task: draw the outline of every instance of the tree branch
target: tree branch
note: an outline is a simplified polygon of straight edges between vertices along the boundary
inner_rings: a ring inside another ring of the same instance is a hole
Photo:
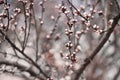
[[[85,62],[78,71],[75,77],[75,80],[79,80],[79,78],[83,72],[90,63],[98,53],[102,48],[106,42],[109,38],[114,29],[118,22],[120,18],[120,13],[115,17],[113,18],[113,22],[111,27],[110,30],[109,28],[107,32],[101,41],[95,49],[92,54],[93,55],[90,55],[87,59],[86,57]]]
[[[46,78],[50,78],[45,74],[47,73],[44,73],[44,72],[37,63],[36,63],[28,56],[22,51],[13,43],[12,42],[8,37],[9,36],[5,35],[5,34],[1,29],[0,32],[5,38],[12,47],[19,52],[26,58],[38,69],[39,69],[39,70]]]
[[[39,78],[41,80],[45,80],[41,77],[34,71],[30,68],[28,68],[24,66],[14,62],[6,61],[0,61],[0,65],[4,64],[7,65],[13,66],[18,68],[20,70],[25,71],[31,74],[31,76],[33,76]]]

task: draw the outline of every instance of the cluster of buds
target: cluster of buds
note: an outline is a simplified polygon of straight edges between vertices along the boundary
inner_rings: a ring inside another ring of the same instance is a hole
[[[91,15],[91,13],[87,13],[85,12],[84,11],[83,16],[88,19],[93,19],[94,16]]]
[[[61,50],[60,55],[63,59],[65,59],[69,60],[73,63],[75,63],[77,61],[76,58],[76,52],[74,52],[71,54],[64,54]]]
[[[74,15],[76,15],[76,16],[80,14],[80,11],[84,11],[83,12],[85,11],[85,6],[80,6],[79,9],[78,9],[74,11]]]
[[[4,10],[8,10],[10,8],[10,4],[6,4],[4,8]]]
[[[97,30],[98,35],[99,34],[103,34],[105,31],[101,29],[99,30]]]
[[[11,17],[11,19],[15,18],[17,15],[21,13],[21,9],[19,8],[15,8],[14,11],[14,13]]]
[[[59,6],[59,10],[61,11],[58,11],[66,14],[70,13],[69,12],[65,6]]]
[[[4,12],[0,14],[0,18],[6,18],[7,17],[7,13],[5,12]]]
[[[69,24],[68,22],[69,27],[72,27],[74,23],[75,24],[77,21],[77,19],[70,19]]]
[[[2,30],[6,29],[5,25],[2,23],[0,23],[0,29],[4,29]]]
[[[78,45],[75,50],[75,52],[77,52],[81,51],[81,46]]]
[[[73,65],[71,63],[67,62],[65,63],[67,70],[71,70],[73,67]]]
[[[67,10],[65,6],[61,6],[61,10],[64,14]]]
[[[72,42],[70,41],[64,45],[69,49],[71,49],[73,46]]]
[[[65,29],[65,34],[69,36],[72,35],[73,31],[71,30]]]
[[[80,38],[83,33],[85,33],[85,31],[83,30],[79,31],[77,31],[75,36],[78,40]]]
[[[100,16],[104,15],[102,10],[101,10],[99,11],[98,12],[99,17]]]
[[[71,19],[70,22],[74,24],[77,22],[77,19]]]
[[[105,31],[101,29],[100,28],[99,26],[95,24],[95,25],[92,26],[93,30],[95,30],[95,32],[97,32],[99,34],[103,34]]]
[[[84,24],[89,28],[91,25],[90,21],[85,21]]]
[[[80,14],[80,10],[75,10],[74,13],[75,17],[76,16]]]
[[[74,68],[74,64],[77,62],[76,55],[75,53],[72,54],[67,55],[67,57],[65,57],[71,61],[72,62],[66,62],[66,68],[69,70],[73,70]]]
[[[77,61],[76,58],[76,54],[77,53],[73,52],[74,53],[69,55],[69,59],[74,63]]]
[[[16,13],[21,13],[21,9],[19,8],[15,8],[14,11]]]
[[[59,9],[60,14],[61,12],[67,14],[70,12],[66,9],[68,8],[64,6],[65,5],[59,4],[54,7],[58,9]]]
[[[99,26],[95,24],[95,25],[92,26],[92,27],[96,32],[99,28]]]

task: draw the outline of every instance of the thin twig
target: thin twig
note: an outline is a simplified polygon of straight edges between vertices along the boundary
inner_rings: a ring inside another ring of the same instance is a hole
[[[88,20],[88,19],[82,15],[78,9],[68,0],[67,0],[70,5],[79,13],[78,15],[85,19],[87,22]]]
[[[25,22],[24,20],[25,24],[25,28],[24,31],[25,31],[23,44],[22,51],[24,51],[26,44],[27,31],[27,25],[28,27],[27,21],[26,8],[26,4],[23,2],[22,1],[23,5],[24,12]]]
[[[8,31],[9,27],[9,20],[10,22],[9,15],[9,10],[7,0],[5,0],[5,4],[7,15],[7,19],[8,19],[6,31]]]

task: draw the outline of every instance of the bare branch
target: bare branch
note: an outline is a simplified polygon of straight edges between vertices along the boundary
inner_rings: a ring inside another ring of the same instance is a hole
[[[41,73],[47,78],[48,78],[48,77],[39,66],[37,63],[36,63],[28,56],[22,51],[13,43],[12,42],[7,36],[7,35],[4,34],[4,31],[3,33],[1,29],[0,32],[5,38],[11,46],[19,52],[26,58],[31,61],[32,64],[37,68],[38,68]]]
[[[0,61],[0,65],[4,64],[7,65],[17,67],[19,70],[28,72],[29,73],[33,76],[39,78],[41,80],[45,80],[41,77],[34,71],[30,68],[28,68],[20,64],[14,62],[6,61]]]
[[[92,54],[92,55],[85,59],[85,62],[78,71],[76,77],[75,75],[75,80],[79,80],[79,78],[88,65],[89,65],[94,58],[102,48],[105,44],[106,42],[109,38],[111,34],[114,30],[114,29],[118,22],[120,18],[120,12],[115,18],[114,16],[113,22],[111,27],[105,35],[101,41],[95,49]]]

